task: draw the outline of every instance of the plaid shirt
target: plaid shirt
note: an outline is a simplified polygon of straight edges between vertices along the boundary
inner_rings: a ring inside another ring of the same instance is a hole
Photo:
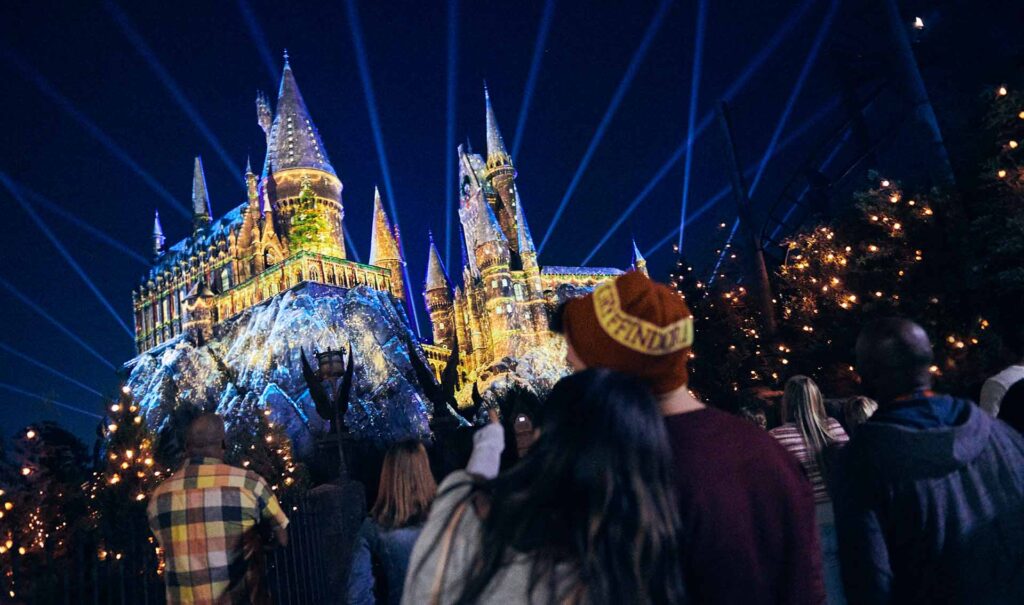
[[[148,515],[151,528],[165,551],[167,598],[168,603],[220,604],[247,603],[249,598],[245,580],[247,562],[243,555],[243,536],[263,520],[273,527],[285,528],[289,522],[272,491],[261,477],[253,472],[227,465],[217,459],[200,457],[189,459],[188,464],[165,481],[152,494],[148,507]]]

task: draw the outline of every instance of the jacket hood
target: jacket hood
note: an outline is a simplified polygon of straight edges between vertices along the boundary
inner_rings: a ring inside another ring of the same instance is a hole
[[[988,442],[994,420],[972,403],[967,401],[966,412],[954,425],[922,429],[884,421],[869,421],[858,427],[852,446],[862,450],[862,455],[872,462],[875,470],[893,479],[916,479],[944,476],[967,465],[982,452]]]

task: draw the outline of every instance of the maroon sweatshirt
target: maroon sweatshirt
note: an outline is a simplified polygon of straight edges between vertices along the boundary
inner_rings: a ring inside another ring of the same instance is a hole
[[[674,453],[674,471],[679,492],[681,517],[684,533],[682,546],[685,584],[693,603],[794,604],[821,604],[826,602],[812,488],[797,460],[763,430],[742,419],[709,407],[698,411],[667,416],[665,422]]]

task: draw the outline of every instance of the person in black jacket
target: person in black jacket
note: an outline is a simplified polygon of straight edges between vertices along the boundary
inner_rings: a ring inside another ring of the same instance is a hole
[[[847,597],[850,603],[1024,603],[1024,437],[992,418],[971,402],[931,392],[932,347],[922,327],[905,319],[883,319],[866,326],[857,342],[857,368],[866,390],[879,402],[879,410],[855,432],[847,446],[837,453],[833,487],[840,556]]]

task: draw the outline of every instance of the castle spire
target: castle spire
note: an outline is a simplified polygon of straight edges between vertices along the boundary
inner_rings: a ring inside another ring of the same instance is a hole
[[[439,289],[444,289],[450,292],[450,281],[440,257],[431,232],[429,232],[429,243],[428,266],[424,286],[424,291]]]
[[[634,269],[648,276],[646,265],[646,260],[639,249],[634,238],[632,241],[632,255],[631,264]]]
[[[527,222],[521,201],[516,195],[518,202],[516,208],[517,246],[518,251],[521,257],[530,254],[536,257],[536,250],[530,229]]]
[[[499,129],[494,111],[491,102],[487,85],[485,81],[484,85],[486,112],[487,166],[504,165],[511,165],[511,159],[506,150],[502,136]]]
[[[153,247],[154,257],[159,258],[164,252],[165,241],[166,241],[161,224],[158,209],[155,213],[153,232]]]
[[[481,207],[478,225],[477,246],[486,242],[505,242],[507,245],[507,239],[491,207],[487,202],[483,200],[483,196],[477,196],[477,203]]]
[[[192,193],[193,223],[196,230],[200,229],[209,224],[212,218],[212,213],[201,157],[196,156],[194,162]]]
[[[383,261],[393,261],[400,260],[400,255],[390,222],[384,210],[379,191],[375,186],[374,196],[373,226],[371,237],[369,264],[376,266],[385,266],[380,264]]]
[[[269,130],[267,145],[267,155],[264,167],[264,175],[291,168],[309,168],[321,170],[337,176],[329,161],[321,139],[306,106],[285,53],[285,62],[279,89],[275,116]],[[263,123],[264,109],[258,97],[257,101],[261,124]]]

